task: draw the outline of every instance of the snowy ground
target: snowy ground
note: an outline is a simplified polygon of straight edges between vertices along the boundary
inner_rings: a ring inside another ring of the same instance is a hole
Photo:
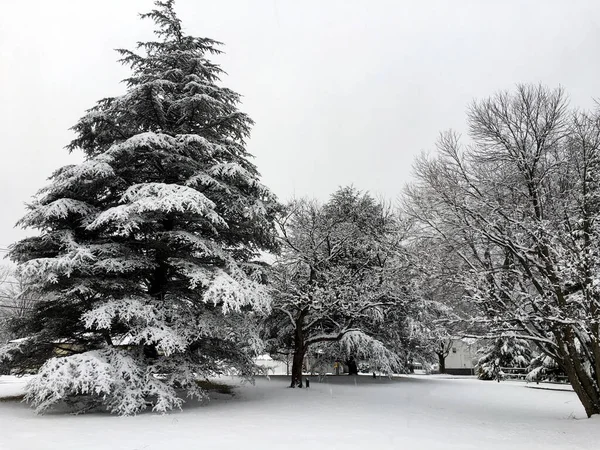
[[[395,380],[340,376],[319,384],[314,378],[309,389],[287,389],[287,378],[258,379],[255,386],[247,385],[237,388],[235,397],[220,395],[206,406],[188,405],[184,410],[164,416],[148,413],[132,417],[118,417],[102,414],[75,416],[54,414],[38,417],[23,403],[0,400],[0,450],[41,449],[75,450],[120,449],[126,450],[207,449],[284,450],[353,449],[473,449],[482,450],[545,449],[598,449],[600,444],[600,419],[587,419],[573,391],[537,389],[529,387],[544,387],[511,382],[485,382],[472,379],[429,376],[404,377]],[[22,381],[0,376],[0,397],[18,394],[22,388]]]

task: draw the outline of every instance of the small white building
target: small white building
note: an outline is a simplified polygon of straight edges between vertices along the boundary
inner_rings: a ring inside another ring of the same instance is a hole
[[[291,367],[287,367],[290,365],[286,361],[274,360],[269,354],[265,354],[259,356],[254,360],[255,364],[259,366],[265,370],[265,375],[289,375]]]
[[[452,339],[451,348],[445,360],[445,365],[446,373],[456,375],[475,375],[475,365],[478,359],[477,353],[478,347],[476,339],[462,338],[455,338],[457,339]]]

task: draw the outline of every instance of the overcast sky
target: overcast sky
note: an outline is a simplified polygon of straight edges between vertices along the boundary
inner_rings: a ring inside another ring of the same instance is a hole
[[[356,187],[395,199],[408,179],[414,155],[432,148],[439,132],[450,127],[462,132],[465,127],[465,108],[472,99],[485,97],[500,89],[509,89],[519,82],[542,82],[552,87],[564,85],[574,105],[588,109],[600,95],[600,1],[535,1],[477,0],[427,1],[271,0],[178,0],[176,8],[188,34],[222,40],[226,54],[216,59],[229,74],[222,83],[245,96],[242,107],[256,122],[249,145],[264,181],[282,200],[308,195],[324,199],[339,186],[353,183]],[[100,98],[122,94],[128,70],[117,63],[114,48],[132,48],[136,41],[152,38],[152,23],[138,19],[137,13],[152,9],[152,0],[3,0],[0,22],[0,249],[31,232],[12,228],[24,212],[24,205],[57,167],[81,160],[81,154],[69,155],[63,147],[73,138],[68,128]]]

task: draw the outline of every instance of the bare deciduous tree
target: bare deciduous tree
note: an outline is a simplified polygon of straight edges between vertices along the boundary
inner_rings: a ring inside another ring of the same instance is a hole
[[[407,191],[412,211],[422,227],[446,242],[463,261],[465,269],[460,274],[466,292],[481,313],[475,320],[487,328],[487,337],[497,337],[506,333],[535,342],[543,353],[554,358],[567,375],[588,415],[600,413],[600,293],[598,280],[600,271],[600,114],[569,111],[566,96],[562,89],[550,90],[542,86],[519,85],[513,93],[504,92],[482,101],[474,102],[468,112],[471,145],[463,147],[454,133],[444,133],[439,140],[439,154],[432,158],[423,157],[416,164],[417,184]]]

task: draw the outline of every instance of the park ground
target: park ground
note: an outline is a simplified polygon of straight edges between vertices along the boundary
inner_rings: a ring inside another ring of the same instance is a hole
[[[119,449],[126,450],[208,449],[285,450],[420,449],[503,450],[526,449],[597,449],[600,444],[600,417],[587,418],[574,393],[564,386],[527,384],[520,382],[485,382],[470,378],[434,376],[404,376],[392,379],[364,377],[332,376],[321,382],[315,377],[308,389],[288,389],[288,379],[283,377],[259,378],[254,385],[244,384],[233,378],[219,380],[235,386],[234,395],[214,393],[211,401],[203,405],[187,403],[183,410],[161,415],[149,412],[132,417],[119,417],[101,413],[81,415],[55,414],[37,415],[26,405],[15,399],[23,391],[24,381],[13,377],[0,377],[0,444],[2,450],[33,450],[42,449],[75,450]]]

